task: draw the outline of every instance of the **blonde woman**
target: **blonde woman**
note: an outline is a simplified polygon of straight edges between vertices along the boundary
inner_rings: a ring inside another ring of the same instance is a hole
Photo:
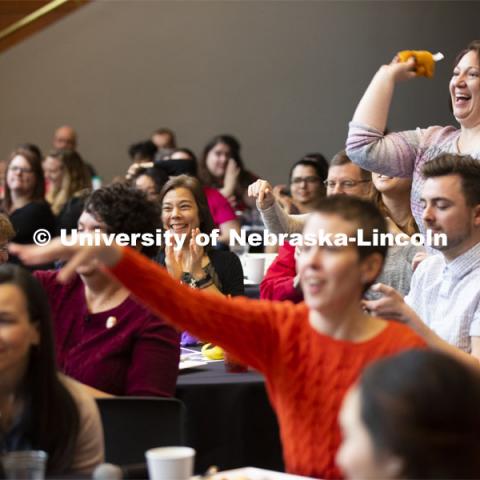
[[[53,150],[45,159],[43,163],[43,169],[49,186],[46,197],[56,218],[56,228],[57,234],[61,228],[68,229],[76,228],[77,222],[82,210],[83,204],[83,198],[82,193],[86,190],[91,188],[91,180],[85,163],[77,152],[70,150]]]

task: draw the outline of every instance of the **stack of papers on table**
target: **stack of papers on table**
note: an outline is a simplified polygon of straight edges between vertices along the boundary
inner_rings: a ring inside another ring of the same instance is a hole
[[[246,467],[242,468],[220,472],[208,478],[211,480],[315,480],[311,478],[269,470],[252,467]]]

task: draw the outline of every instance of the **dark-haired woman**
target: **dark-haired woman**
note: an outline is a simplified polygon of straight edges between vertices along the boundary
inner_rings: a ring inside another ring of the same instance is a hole
[[[1,265],[0,270],[0,340],[2,346],[0,356],[0,429],[2,433],[0,444],[2,452],[25,450],[44,450],[48,453],[47,475],[90,473],[103,459],[103,436],[99,414],[94,401],[78,383],[57,373],[53,338],[48,303],[42,288],[30,273],[16,265]]]
[[[6,168],[5,193],[3,206],[10,219],[16,233],[13,240],[15,243],[26,244],[32,243],[36,230],[44,229],[51,234],[54,232],[55,220],[49,205],[45,200],[45,187],[41,153],[36,145],[26,144],[15,149],[12,153]],[[10,261],[14,263],[20,263],[16,256],[11,256]]]
[[[252,173],[245,169],[240,152],[240,143],[232,135],[219,135],[211,140],[205,147],[199,163],[199,178],[206,185],[218,189],[222,194],[230,203],[235,210],[245,211],[256,207],[253,201],[248,197],[247,192],[249,184],[255,181],[258,177]],[[245,212],[247,217],[249,212]]]
[[[160,193],[163,186],[168,180],[169,176],[164,170],[155,166],[152,166],[147,168],[143,167],[138,168],[131,177],[130,181],[136,188],[144,192],[149,200],[155,203],[158,203]]]
[[[174,394],[178,371],[179,351],[179,335],[159,317],[152,314],[134,300],[129,291],[107,274],[94,262],[78,269],[72,281],[65,286],[57,281],[58,272],[52,271],[35,273],[47,292],[53,314],[59,367],[66,374],[98,391],[93,393],[99,396],[103,393],[117,395],[170,396]],[[80,232],[92,233],[96,230],[108,234],[154,234],[159,226],[159,210],[139,191],[122,184],[113,184],[93,192],[86,200],[83,212],[77,225]],[[145,255],[152,256],[157,253],[157,247],[138,246]]]
[[[290,214],[305,214],[314,211],[319,201],[325,196],[326,192],[323,182],[327,179],[329,166],[328,162],[322,154],[318,153],[313,153],[304,156],[291,167],[289,176],[290,196],[286,195],[281,185],[274,187],[273,192],[285,211]]]
[[[439,352],[418,350],[407,352],[375,363],[363,373],[358,385],[347,394],[340,416],[340,422],[343,434],[343,441],[337,455],[337,462],[348,480],[379,479],[385,480],[402,479],[480,479],[479,433],[480,429],[480,377],[478,372]]]
[[[434,126],[428,128],[384,134],[391,102],[396,84],[401,81],[415,78],[415,62],[412,58],[403,64],[396,59],[388,65],[383,65],[375,75],[359,103],[350,126],[347,142],[347,153],[353,162],[368,170],[392,177],[403,177],[412,178],[411,209],[419,228],[423,230],[422,213],[422,204],[420,195],[424,180],[420,172],[423,164],[433,159],[442,153],[467,154],[480,160],[480,39],[471,43],[456,56],[449,88],[453,114],[461,128]]]
[[[207,201],[200,183],[197,179],[186,175],[180,175],[170,179],[165,185],[160,195],[161,215],[164,230],[179,235],[185,234],[185,241],[181,250],[175,251],[173,246],[167,247],[160,253],[159,262],[166,266],[171,276],[193,287],[214,293],[235,296],[244,295],[243,272],[241,264],[237,256],[232,252],[213,249],[211,244],[204,247],[198,245],[196,238],[200,233],[211,235],[214,225],[210,212]],[[182,336],[182,344],[187,345],[198,341],[185,332]]]

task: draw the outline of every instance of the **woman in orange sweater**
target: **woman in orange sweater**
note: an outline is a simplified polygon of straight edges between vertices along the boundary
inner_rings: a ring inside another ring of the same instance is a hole
[[[375,279],[382,267],[386,246],[361,247],[351,244],[347,246],[304,246],[297,265],[306,302],[296,305],[286,302],[257,301],[239,297],[231,299],[192,289],[171,278],[165,270],[128,248],[99,246],[95,247],[65,247],[54,241],[48,247],[13,246],[11,250],[28,263],[44,262],[53,258],[71,259],[60,275],[66,280],[79,265],[97,257],[110,272],[146,305],[180,328],[189,330],[192,334],[222,346],[235,357],[264,374],[270,399],[278,417],[287,472],[328,479],[341,477],[333,459],[341,440],[337,417],[345,392],[357,379],[365,367],[373,361],[406,349],[425,346],[424,341],[406,326],[367,315],[360,307],[361,295]],[[354,197],[334,196],[323,200],[317,212],[310,216],[303,234],[316,235],[322,230],[332,234],[356,235],[356,230],[362,227],[365,239],[371,238],[373,229],[386,232],[385,220],[374,205]]]

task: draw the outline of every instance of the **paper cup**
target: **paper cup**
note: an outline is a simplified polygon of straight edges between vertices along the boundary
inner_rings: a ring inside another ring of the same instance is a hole
[[[145,454],[147,461],[149,476],[150,480],[189,480],[193,473],[193,465],[195,453],[194,449],[187,447],[161,447],[148,450]]]
[[[265,258],[262,256],[257,256],[253,255],[246,255],[244,261],[245,267],[245,271],[244,273],[248,280],[256,284],[258,284],[262,281],[264,274]]]

